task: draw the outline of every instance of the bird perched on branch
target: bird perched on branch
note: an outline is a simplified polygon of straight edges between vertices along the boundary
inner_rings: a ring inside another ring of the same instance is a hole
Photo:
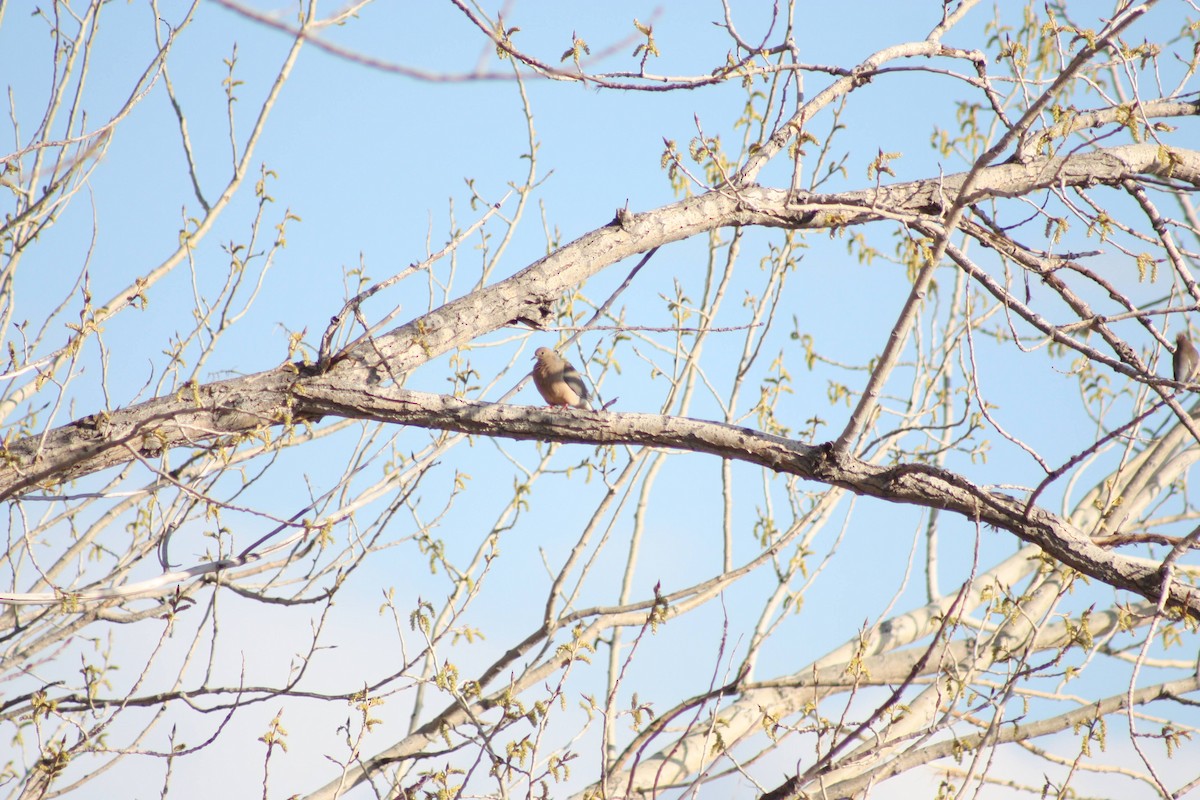
[[[1197,369],[1200,365],[1200,355],[1186,333],[1181,332],[1177,335],[1175,351],[1173,355],[1173,376],[1176,381],[1183,383],[1191,381],[1196,375]]]
[[[554,350],[544,347],[538,347],[533,355],[537,362],[532,372],[532,376],[537,389],[550,406],[570,406],[576,408],[589,409],[588,392],[581,375],[575,368]]]

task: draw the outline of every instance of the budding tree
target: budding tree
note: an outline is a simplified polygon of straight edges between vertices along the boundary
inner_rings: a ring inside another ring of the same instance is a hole
[[[10,104],[2,234],[3,444],[0,485],[7,512],[0,656],[6,796],[347,797],[749,797],[984,796],[1181,796],[1197,786],[1197,518],[1187,473],[1200,454],[1194,376],[1181,359],[1200,294],[1194,273],[1200,248],[1196,5],[1186,0],[986,7],[976,1],[846,5],[716,3],[595,10],[458,2],[264,12],[232,0],[182,6],[53,2],[0,25]],[[592,409],[544,405],[528,377],[538,347],[553,348],[582,372]]]

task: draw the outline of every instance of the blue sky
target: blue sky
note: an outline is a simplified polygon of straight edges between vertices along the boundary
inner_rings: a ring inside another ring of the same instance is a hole
[[[345,298],[345,272],[362,264],[372,279],[383,279],[444,245],[451,223],[462,229],[476,218],[467,181],[486,201],[498,201],[528,170],[527,124],[516,83],[506,80],[427,82],[381,72],[309,47],[282,93],[253,160],[271,171],[266,231],[289,210],[295,216],[250,314],[202,372],[206,381],[270,368],[287,359],[288,333],[305,330],[312,346]],[[666,138],[685,148],[699,124],[734,150],[741,133],[731,125],[746,95],[736,84],[666,94],[603,91],[573,83],[530,79],[525,85],[534,117],[540,183],[493,282],[545,255],[549,229],[564,243],[608,222],[618,206],[647,211],[676,200],[660,162]],[[180,152],[178,126],[160,80],[136,108],[84,189],[21,265],[15,319],[37,321],[72,292],[85,263],[96,300],[106,298],[173,252],[185,219],[200,214]],[[763,676],[789,671],[847,639],[903,591],[902,609],[920,603],[924,582],[903,572],[926,513],[862,501],[855,509],[834,563],[760,663]],[[210,2],[180,40],[169,64],[210,202],[229,173],[231,158],[223,81],[236,42],[236,140],[240,148],[290,40]],[[804,237],[804,258],[791,276],[785,312],[829,359],[862,367],[880,350],[909,282],[901,268],[882,261],[863,266],[847,249],[846,240],[819,232]],[[724,57],[719,3],[516,2],[505,18],[522,48],[555,63],[575,31],[597,52],[636,33],[632,20],[650,21],[662,56],[650,68],[671,75],[704,73]],[[954,128],[954,99],[969,92],[951,77],[901,72],[880,77],[853,95],[832,150],[847,170],[829,189],[860,189],[878,151],[897,152],[893,182],[961,171],[963,162],[944,159],[929,145],[935,127]],[[549,564],[560,564],[604,489],[576,474],[547,476],[504,545],[514,567],[495,570],[488,586],[508,601],[480,605],[471,622],[499,633],[455,658],[482,665],[539,623]],[[195,275],[182,268],[156,288],[145,310],[120,316],[106,327],[109,402],[119,406],[148,396],[169,332],[188,328],[195,284],[210,291],[225,279],[223,243],[244,240],[255,205],[251,179],[197,252]],[[690,454],[672,459],[661,476],[636,581],[640,597],[658,580],[671,590],[711,572],[721,555],[715,520],[717,462]],[[981,378],[1002,422],[1057,463],[1093,440],[1067,362],[1013,355],[1012,349],[979,339]],[[432,71],[507,70],[451,5],[421,1],[374,4],[328,39],[374,58]],[[374,561],[358,573],[332,613],[332,650],[313,673],[337,689],[389,673],[372,658],[394,659],[387,617],[376,615],[387,587],[396,587],[402,615],[417,598],[446,592],[443,580],[402,549],[404,559]],[[941,13],[941,3],[848,2],[805,4],[795,37],[805,63],[851,66],[884,45],[922,38]],[[455,507],[439,533],[457,557],[470,553],[511,497],[515,461],[532,462],[539,444],[476,440],[463,446],[428,480],[427,506],[439,509],[457,470],[470,474],[476,500]],[[86,90],[90,119],[103,120],[126,100],[131,82],[153,59],[151,11],[145,4],[109,4]],[[0,28],[0,64],[22,131],[33,129],[43,110],[48,42],[45,23],[9,8]],[[256,616],[254,626],[231,626],[215,664],[232,681],[243,667],[277,679],[307,634],[307,609]],[[821,366],[808,372],[786,321],[767,346],[787,359],[795,390],[781,402],[780,417],[795,430],[814,414],[827,421],[817,438],[835,437],[851,409],[827,399],[829,380],[865,382],[866,373]],[[704,241],[665,246],[620,303],[634,325],[667,325],[665,302],[678,278],[695,298],[707,253]],[[282,465],[252,499],[285,517],[334,483],[342,467],[347,439],[313,444],[306,459]],[[483,338],[469,355],[484,380],[517,363],[483,399],[494,400],[524,376],[533,347],[555,344],[555,335],[505,330]],[[286,791],[299,791],[329,771],[320,754],[338,713],[313,709],[313,718],[284,720],[295,733]],[[625,411],[657,411],[666,390],[631,349],[625,349],[620,373],[607,375],[601,390]],[[739,561],[757,552],[749,528],[767,498],[782,502],[780,484],[763,484],[760,470],[734,468],[743,494],[735,513],[745,532],[734,544]],[[1031,460],[990,433],[994,448],[986,464],[956,463],[965,475],[996,483],[1029,484]],[[58,424],[103,407],[95,346]],[[1142,301],[1167,295],[1167,283],[1137,285],[1131,265],[1110,251],[1089,263]],[[366,306],[373,320],[399,304],[401,323],[429,308],[429,291],[405,284]],[[733,653],[770,584],[739,584],[725,600],[735,624]],[[717,605],[674,625],[675,641],[695,641],[709,655],[724,611]],[[965,577],[976,532],[958,521],[946,529],[962,538],[948,546],[943,588]],[[1126,38],[1155,37],[1179,29],[1186,7],[1164,2]],[[750,269],[778,233],[749,232],[737,293],[758,291],[763,278]],[[727,383],[742,336],[717,334],[706,355],[717,384]],[[586,592],[580,604],[607,603],[625,554],[622,546],[604,551],[599,568],[615,575]],[[459,251],[453,296],[469,289],[480,270],[475,238]],[[980,6],[946,44],[983,49],[982,25],[993,9]],[[732,3],[745,38],[763,36],[767,3]],[[409,376],[412,388],[445,392],[445,355]],[[1015,550],[1011,536],[990,531],[978,534],[985,566]],[[246,735],[220,746],[245,749],[277,709],[267,704],[247,716]],[[619,265],[582,288],[590,300],[601,301],[632,265]],[[675,665],[679,683],[702,684],[714,667],[710,658]],[[209,547],[197,530],[175,542],[172,557],[187,563]],[[628,42],[594,70],[636,69]],[[715,324],[736,327],[749,319],[741,303],[730,301]],[[555,464],[565,469],[593,452],[582,445],[560,448]],[[282,642],[269,657],[252,658],[266,628]],[[890,252],[896,233],[879,225],[869,233],[876,248]],[[381,712],[396,731],[408,710],[398,698]],[[831,548],[847,510],[843,504],[819,544]],[[653,688],[661,679],[650,656],[636,679]],[[251,541],[267,523],[246,518],[237,540]],[[230,787],[261,766],[255,761],[230,771]],[[784,186],[787,170],[773,165],[760,180]],[[691,413],[716,418],[717,405],[700,397]],[[1096,247],[1077,226],[1065,246]],[[824,141],[832,122],[828,110],[811,128]],[[1197,122],[1183,119],[1177,141],[1194,138]],[[428,435],[407,431],[402,447],[419,448]],[[614,538],[630,536],[628,512],[614,524]],[[612,335],[585,334],[585,354]],[[66,328],[47,338],[47,350],[65,342]],[[810,74],[804,89],[810,97],[824,85]],[[178,792],[196,768],[182,762]],[[1046,408],[1070,409],[1070,427]],[[514,402],[538,403],[531,385]],[[860,592],[862,574],[871,574],[873,592]],[[149,646],[131,635],[121,647]]]

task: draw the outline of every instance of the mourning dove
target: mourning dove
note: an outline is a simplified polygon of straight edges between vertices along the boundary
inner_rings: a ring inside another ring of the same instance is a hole
[[[1186,333],[1181,332],[1177,335],[1175,351],[1173,355],[1173,375],[1175,380],[1182,383],[1187,383],[1196,375],[1197,369],[1200,364],[1200,355]]]
[[[538,347],[535,352],[534,357],[537,362],[532,372],[534,382],[538,390],[550,406],[568,406],[585,409],[590,409],[587,389],[579,372],[568,362],[554,350],[544,347]]]

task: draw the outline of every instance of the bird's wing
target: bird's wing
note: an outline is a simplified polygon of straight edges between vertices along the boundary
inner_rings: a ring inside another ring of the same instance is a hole
[[[588,392],[585,384],[579,372],[572,366],[568,364],[563,369],[562,378],[565,384],[583,400],[588,399]]]

